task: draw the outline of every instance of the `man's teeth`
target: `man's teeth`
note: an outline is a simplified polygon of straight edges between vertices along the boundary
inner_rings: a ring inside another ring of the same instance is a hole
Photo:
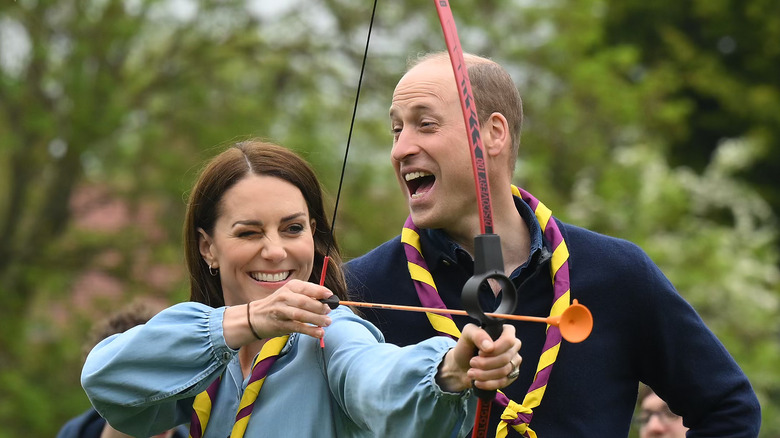
[[[419,171],[415,171],[417,172],[412,172],[405,175],[404,177],[406,181],[411,181],[415,179],[423,177],[432,175],[431,173]]]
[[[278,273],[273,274],[261,273],[251,273],[250,276],[254,279],[258,281],[267,282],[278,282],[287,279],[289,275],[289,271]]]

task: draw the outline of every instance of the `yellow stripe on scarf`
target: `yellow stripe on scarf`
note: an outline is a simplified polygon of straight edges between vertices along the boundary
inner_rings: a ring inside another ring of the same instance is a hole
[[[461,332],[457,327],[453,320],[443,315],[426,312],[426,315],[434,329],[439,332],[445,333],[457,339],[461,336]]]
[[[412,279],[419,281],[428,285],[435,289],[438,292],[432,276],[429,271],[422,267],[418,265],[411,262],[407,262],[409,271]]]
[[[196,395],[193,405],[193,408],[199,420],[199,424],[201,425],[201,431],[205,432],[210,417],[210,413],[212,408],[212,401],[207,391],[204,391]]]
[[[253,370],[256,365],[263,360],[273,356],[278,356],[288,340],[289,335],[285,335],[268,340],[261,349],[253,364]],[[239,411],[255,402],[266,377],[264,377],[247,385],[239,405]],[[234,425],[231,433],[230,438],[242,438],[246,431],[251,414],[238,420]]]
[[[552,264],[551,269],[554,276],[560,268],[564,263],[568,260],[569,254],[567,246],[565,242],[561,242],[557,248],[553,251],[551,262]]]
[[[402,229],[401,238],[402,242],[408,244],[412,246],[422,255],[421,251],[420,238],[418,233],[411,229],[405,227]]]

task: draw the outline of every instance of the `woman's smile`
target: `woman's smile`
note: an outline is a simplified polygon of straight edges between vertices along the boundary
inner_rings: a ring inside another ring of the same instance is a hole
[[[282,271],[280,272],[271,273],[269,272],[253,272],[249,273],[250,277],[259,282],[281,282],[288,279],[293,271]]]

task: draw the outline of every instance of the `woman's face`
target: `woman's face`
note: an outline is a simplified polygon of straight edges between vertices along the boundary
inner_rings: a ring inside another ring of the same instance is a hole
[[[266,297],[292,279],[307,281],[313,269],[314,251],[313,234],[316,222],[310,218],[304,196],[296,186],[280,178],[269,176],[250,175],[238,182],[224,194],[220,204],[214,230],[211,236],[200,230],[200,251],[206,262],[218,269],[226,305],[235,305]]]

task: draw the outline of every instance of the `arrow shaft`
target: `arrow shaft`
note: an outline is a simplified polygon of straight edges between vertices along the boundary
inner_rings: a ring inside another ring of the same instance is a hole
[[[351,301],[347,301],[341,300],[339,304],[349,306],[403,311],[424,312],[446,315],[459,315],[468,316],[468,312],[461,310],[445,309],[437,308],[414,306],[397,305],[374,303]],[[548,317],[540,317],[520,315],[503,314],[493,313],[485,313],[485,315],[495,318],[502,319],[522,321],[539,322],[550,324],[555,323]]]

